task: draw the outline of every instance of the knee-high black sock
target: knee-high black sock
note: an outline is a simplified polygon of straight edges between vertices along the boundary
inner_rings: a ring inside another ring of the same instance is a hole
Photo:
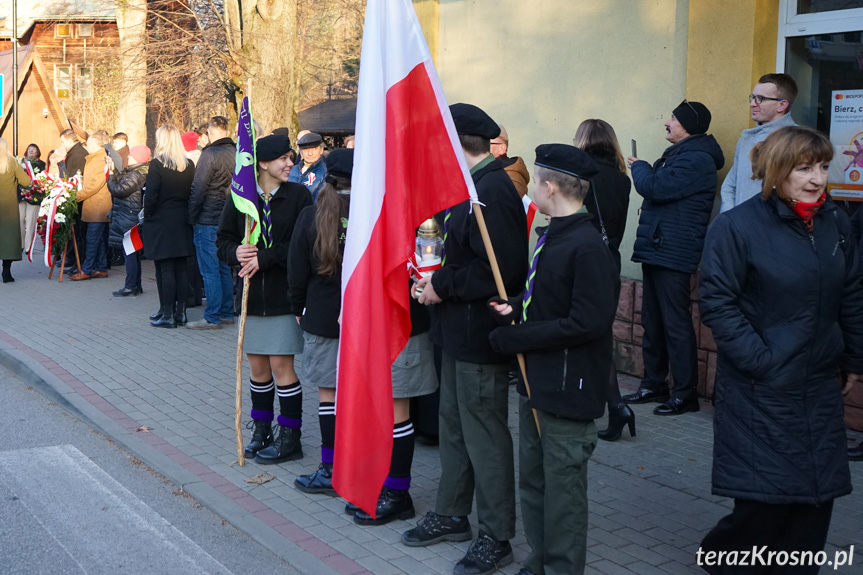
[[[252,406],[251,411],[251,415],[252,419],[262,421],[272,421],[274,418],[273,404],[275,396],[275,385],[272,379],[266,382],[256,382],[250,379],[249,381]]]
[[[321,448],[321,460],[323,464],[333,464],[334,451],[335,429],[335,402],[319,402],[319,421],[322,441]]]
[[[402,422],[395,423],[393,433],[393,444],[390,471],[384,483],[385,487],[395,490],[407,491],[410,486],[410,475],[414,451],[415,439],[413,425],[410,418]]]
[[[303,397],[301,383],[298,381],[287,386],[278,386],[277,390],[279,401],[280,413],[277,419],[279,425],[295,429],[299,429],[302,424],[302,403]]]

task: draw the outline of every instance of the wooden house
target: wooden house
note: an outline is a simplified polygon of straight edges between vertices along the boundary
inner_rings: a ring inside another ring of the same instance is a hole
[[[92,99],[94,76],[93,64],[106,54],[114,55],[119,45],[119,37],[115,12],[115,2],[111,0],[19,0],[17,5],[18,15],[18,35],[19,45],[35,45],[50,77],[55,94],[60,100]],[[11,18],[0,16],[0,49],[11,48],[12,34]],[[0,14],[11,15],[11,0],[0,0]]]
[[[13,150],[13,126],[12,122],[13,94],[12,72],[13,54],[11,49],[0,52],[0,72],[3,76],[2,107],[0,121],[0,136],[8,140],[12,153],[23,154],[30,143],[37,143],[42,153],[42,159],[47,161],[48,153],[57,146],[59,132],[70,127],[70,123],[57,96],[52,87],[49,74],[34,45],[29,45],[18,48],[18,92],[19,96],[18,111],[18,150]]]

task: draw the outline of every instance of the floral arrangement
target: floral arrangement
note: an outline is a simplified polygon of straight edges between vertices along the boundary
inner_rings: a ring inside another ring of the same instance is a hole
[[[42,200],[37,219],[37,232],[45,245],[45,262],[47,267],[53,265],[52,259],[54,254],[61,254],[72,233],[72,227],[78,208],[76,197],[79,182],[76,176],[67,181],[41,172],[36,177],[47,190],[47,194]]]
[[[25,188],[21,186],[20,191],[22,199],[26,202],[33,205],[40,205],[44,199],[49,193],[58,178],[50,175],[44,172],[40,172],[31,178],[31,185]]]

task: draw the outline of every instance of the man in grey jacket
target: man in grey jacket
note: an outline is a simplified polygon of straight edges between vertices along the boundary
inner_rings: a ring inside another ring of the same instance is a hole
[[[789,112],[798,91],[796,83],[790,75],[777,73],[763,75],[758,81],[749,97],[752,120],[756,122],[756,127],[744,130],[737,143],[733,164],[721,187],[721,201],[720,212],[725,212],[760,193],[762,184],[761,180],[752,180],[752,168],[749,154],[755,144],[765,140],[770,133],[782,127],[796,125]]]

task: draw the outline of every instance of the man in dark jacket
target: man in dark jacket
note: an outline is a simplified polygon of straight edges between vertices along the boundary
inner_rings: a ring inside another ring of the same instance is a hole
[[[209,122],[207,132],[210,143],[202,150],[197,166],[189,200],[189,223],[194,227],[194,240],[199,268],[203,278],[207,301],[203,319],[187,323],[186,327],[190,329],[219,329],[222,323],[234,323],[233,282],[230,267],[217,257],[216,233],[230,186],[235,165],[235,144],[229,136],[228,119],[221,116],[213,116]]]
[[[684,100],[674,111],[665,125],[670,146],[653,166],[635,157],[628,157],[636,192],[644,198],[637,233],[632,261],[643,263],[643,295],[642,308],[644,377],[637,392],[622,398],[627,403],[661,402],[653,412],[658,415],[676,415],[699,410],[696,387],[698,373],[695,336],[690,309],[690,281],[699,264],[717,187],[717,172],[724,164],[723,153],[714,138],[706,133],[712,116],[704,104]],[[665,383],[668,373],[670,360],[674,382],[673,390],[670,394]]]
[[[440,452],[442,472],[434,511],[427,514],[415,527],[401,536],[407,546],[426,546],[443,540],[464,541],[473,537],[467,516],[471,511],[475,487],[477,495],[477,514],[480,532],[463,559],[456,565],[455,572],[466,574],[488,573],[512,561],[511,539],[515,534],[515,499],[512,439],[507,425],[508,407],[508,367],[512,357],[493,351],[487,337],[496,324],[485,304],[497,291],[482,237],[469,200],[447,209],[444,218],[444,267],[418,282],[420,304],[437,304],[433,341],[442,348],[440,411]],[[485,112],[466,103],[451,106],[454,123],[473,179],[507,293],[520,293],[527,271],[527,225],[523,205],[502,163],[490,154],[490,140],[499,135],[501,129]]]
[[[65,160],[59,176],[65,180],[77,175],[83,176],[86,159],[90,152],[79,142],[75,132],[71,129],[66,129],[59,133],[61,145],[65,152]],[[75,217],[74,227],[75,237],[78,251],[82,256],[86,251],[86,224],[82,219],[82,202],[78,202],[78,213]],[[71,243],[67,246],[66,262],[75,262],[74,247]],[[66,271],[70,276],[80,272],[71,264]]]
[[[318,193],[323,185],[326,174],[326,166],[323,155],[324,145],[322,137],[316,133],[310,132],[301,136],[297,143],[302,157],[300,162],[292,167],[289,181],[303,184],[307,187],[312,195],[313,201],[317,200]]]

